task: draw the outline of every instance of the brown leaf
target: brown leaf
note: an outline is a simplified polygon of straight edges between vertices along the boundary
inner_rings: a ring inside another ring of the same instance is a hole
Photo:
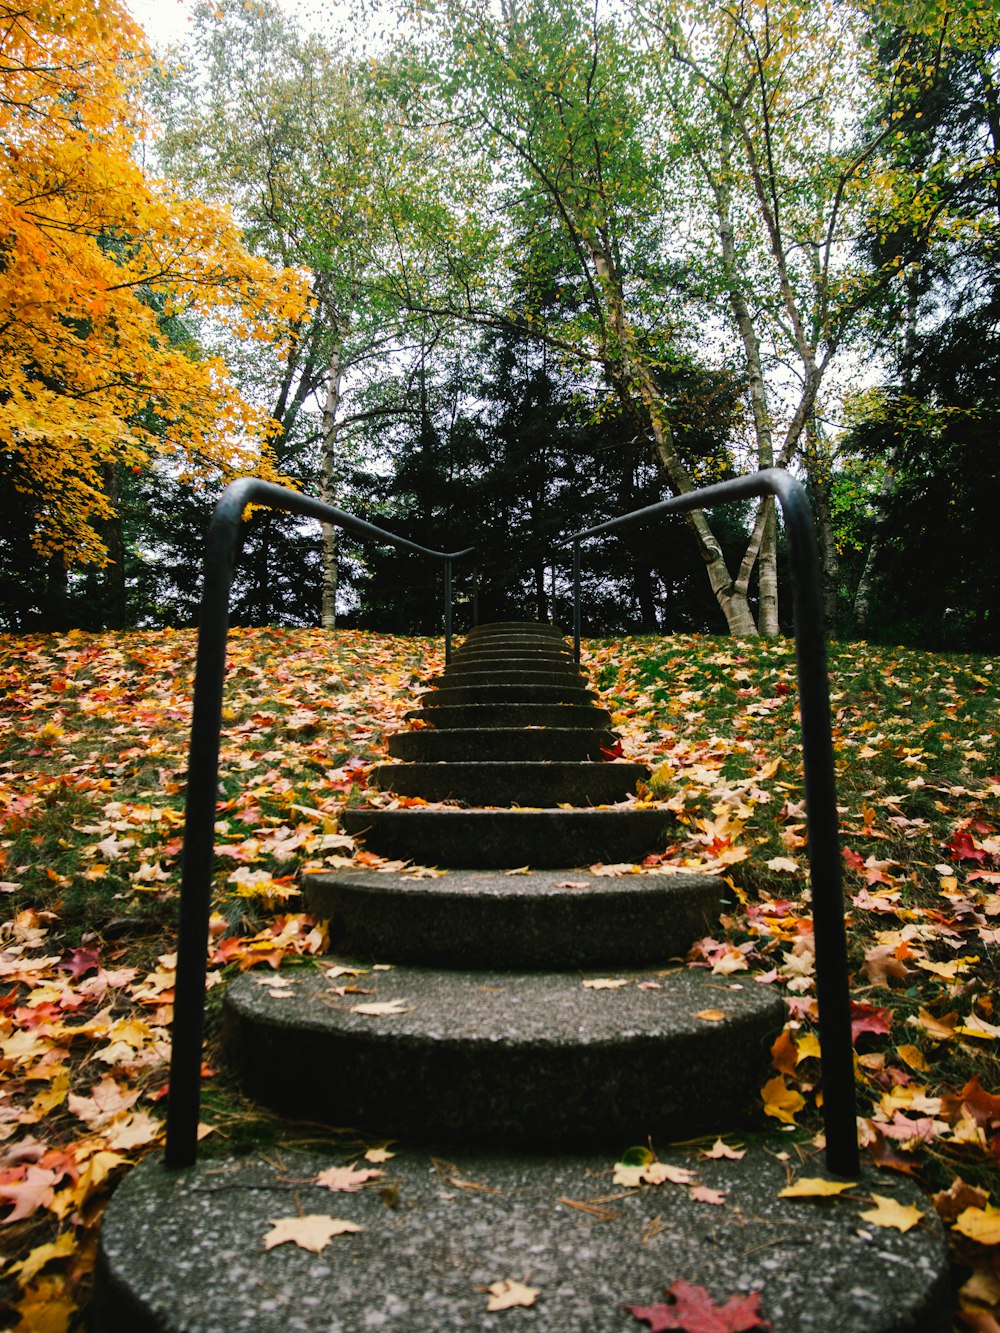
[[[519,1306],[530,1306],[534,1304],[541,1291],[511,1279],[501,1279],[482,1289],[490,1293],[486,1311],[495,1312]]]

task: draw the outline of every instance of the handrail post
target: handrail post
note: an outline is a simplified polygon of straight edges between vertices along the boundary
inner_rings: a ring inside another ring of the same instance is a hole
[[[574,655],[575,659],[579,664],[581,653],[581,607],[580,574],[581,563],[580,558],[580,540],[574,540],[573,547],[573,615]]]
[[[253,478],[243,478],[229,484],[215,509],[206,543],[188,765],[178,929],[177,959],[164,1162],[170,1168],[186,1168],[196,1162],[204,1025],[204,1007],[214,855],[215,824],[230,592],[237,559],[244,512],[249,503],[305,516],[445,562],[447,595],[446,612],[447,650],[451,647],[451,561],[474,554],[475,548],[447,553],[424,547],[301,493]]]
[[[815,951],[817,1001],[822,1052],[821,1071],[827,1167],[835,1173],[850,1177],[859,1170],[849,984],[834,764],[818,547],[806,490],[783,469],[773,468],[674,497],[572,534],[563,544],[574,543],[574,631],[579,653],[579,541],[670,513],[681,513],[749,497],[778,497],[785,520],[792,568],[795,633]]]
[[[444,560],[445,608],[445,657],[446,665],[451,662],[452,648],[453,613],[452,602],[452,561],[450,557]]]

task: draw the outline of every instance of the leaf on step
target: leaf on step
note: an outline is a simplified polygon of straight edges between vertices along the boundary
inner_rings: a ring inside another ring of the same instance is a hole
[[[722,1022],[726,1017],[725,1011],[717,1009],[705,1009],[695,1014],[694,1017],[707,1022]]]
[[[383,1163],[393,1158],[396,1154],[385,1147],[369,1148],[364,1155],[365,1160],[374,1163]]]
[[[501,1279],[481,1289],[489,1294],[486,1311],[495,1312],[519,1306],[532,1306],[541,1291],[511,1279]]]
[[[634,1166],[621,1162],[615,1164],[613,1182],[628,1188],[637,1188],[640,1184],[660,1185],[667,1182],[679,1185],[688,1185],[695,1181],[695,1173],[687,1168],[675,1167],[655,1160],[642,1165]]]
[[[390,1016],[408,1012],[410,1007],[406,1005],[403,999],[388,1001],[367,1003],[351,1006],[350,1012],[368,1016]]]
[[[364,1231],[364,1227],[348,1220],[316,1214],[275,1219],[268,1219],[273,1229],[264,1236],[264,1248],[268,1250],[285,1243],[291,1243],[317,1254],[321,1253],[333,1236]]]
[[[896,1229],[904,1233],[916,1226],[925,1215],[918,1207],[899,1204],[894,1198],[873,1193],[870,1197],[876,1206],[860,1213],[862,1219],[876,1226]]]
[[[722,1205],[727,1197],[725,1192],[703,1185],[696,1185],[690,1191],[690,1198],[696,1201],[716,1205]]]
[[[628,978],[594,978],[592,979],[585,979],[582,984],[584,988],[599,990],[610,989],[616,989],[624,987],[628,985]]]
[[[666,1330],[683,1330],[687,1333],[749,1333],[753,1330],[770,1330],[772,1325],[762,1317],[759,1308],[760,1292],[753,1292],[746,1296],[732,1295],[721,1305],[716,1304],[706,1289],[678,1279],[665,1291],[671,1302],[648,1307],[632,1306],[626,1307],[636,1319],[648,1323],[652,1333],[662,1333]]]
[[[732,1149],[720,1138],[715,1141],[711,1149],[703,1151],[701,1155],[707,1159],[718,1159],[741,1160],[746,1154],[746,1149]]]
[[[312,1183],[335,1192],[356,1192],[367,1182],[384,1176],[385,1172],[375,1168],[357,1168],[352,1165],[340,1167],[332,1167],[320,1173]]]
[[[841,1194],[848,1190],[856,1188],[858,1182],[848,1181],[836,1181],[821,1177],[815,1178],[803,1177],[779,1191],[778,1197],[801,1198],[816,1198],[836,1196]]]

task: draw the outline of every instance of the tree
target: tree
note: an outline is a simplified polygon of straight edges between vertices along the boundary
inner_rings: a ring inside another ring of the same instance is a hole
[[[207,316],[272,347],[286,320],[302,315],[303,301],[299,279],[247,254],[227,213],[184,198],[143,172],[136,159],[144,128],[138,96],[148,59],[142,36],[119,1],[74,0],[57,6],[40,0],[27,6],[0,4],[0,129],[7,147],[0,161],[0,354],[0,436],[10,482],[34,512],[33,544],[40,551],[69,561],[102,562],[109,557],[97,525],[113,515],[107,475],[119,466],[140,467],[151,453],[167,455],[193,474],[267,471],[268,417],[240,398],[219,356],[202,355],[193,340],[182,350],[162,334],[161,317],[184,313]]]
[[[226,0],[198,6],[192,44],[162,87],[158,105],[165,127],[157,148],[169,171],[187,186],[234,207],[251,246],[274,262],[308,270],[313,311],[292,355],[260,390],[280,426],[277,453],[296,444],[314,446],[317,468],[309,482],[326,503],[342,504],[343,477],[352,466],[349,439],[358,423],[421,411],[411,391],[423,355],[436,340],[430,319],[417,311],[437,283],[452,284],[463,244],[465,174],[460,164],[443,157],[441,135],[410,124],[380,64],[357,59],[339,39],[300,34],[271,0],[251,5]],[[336,530],[324,531],[322,622],[330,628],[335,622],[338,572]],[[437,535],[425,532],[419,540],[435,543]]]

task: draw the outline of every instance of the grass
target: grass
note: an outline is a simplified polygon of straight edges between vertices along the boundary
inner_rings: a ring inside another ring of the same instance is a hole
[[[86,1302],[96,1226],[113,1181],[160,1141],[194,639],[189,632],[0,638],[0,905],[0,1058],[7,1085],[0,1097],[0,1181],[14,1188],[4,1233],[13,1257],[0,1277],[6,1322],[20,1329],[74,1327]],[[850,965],[858,1022],[858,1090],[868,1150],[884,1167],[917,1175],[928,1190],[947,1190],[955,1177],[989,1191],[1000,1152],[1000,1075],[993,1032],[1000,932],[1000,680],[991,660],[834,643],[830,650],[831,690],[849,918]],[[653,773],[644,799],[665,801],[677,815],[677,838],[648,864],[616,871],[654,875],[679,865],[714,870],[731,881],[733,906],[713,936],[694,945],[690,965],[770,975],[795,1002],[773,1077],[800,1103],[793,1120],[806,1140],[820,1132],[816,1067],[807,1039],[813,1027],[805,818],[799,756],[794,654],[790,643],[683,636],[590,641],[584,661],[612,711],[628,757],[646,759]],[[297,912],[296,876],[351,857],[336,829],[339,809],[361,797],[364,767],[384,756],[385,736],[401,727],[414,685],[441,665],[440,642],[344,632],[246,630],[233,632],[227,683],[212,969],[217,981],[260,959],[310,967],[323,933]],[[209,991],[209,1061],[218,1071],[205,1084],[206,1152],[333,1139],[321,1126],[290,1126],[249,1106],[229,1081],[217,1052],[219,986]],[[977,1273],[978,1309],[1000,1274],[996,1249],[951,1231],[959,1276]],[[32,1168],[49,1172],[50,1198],[30,1210],[17,1190]],[[93,1099],[99,1085],[135,1100],[104,1115]],[[46,1251],[69,1234],[71,1250]]]

